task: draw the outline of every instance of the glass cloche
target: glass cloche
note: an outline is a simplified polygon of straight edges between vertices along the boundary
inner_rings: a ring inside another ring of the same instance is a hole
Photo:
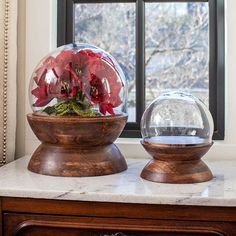
[[[165,93],[160,96],[149,105],[142,116],[141,125],[141,130],[142,136],[145,142],[160,144],[179,145],[195,145],[212,143],[213,127],[213,119],[208,109],[202,101],[190,94],[184,92],[177,91]]]
[[[31,106],[34,113],[53,115],[59,116],[68,115],[75,115],[87,117],[117,115],[126,112],[127,89],[125,77],[120,66],[114,58],[106,52],[99,48],[88,44],[70,44],[61,47],[44,58],[35,69],[32,76],[29,89],[29,97]]]

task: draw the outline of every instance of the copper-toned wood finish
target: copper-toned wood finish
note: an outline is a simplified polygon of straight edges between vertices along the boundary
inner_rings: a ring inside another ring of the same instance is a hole
[[[223,230],[215,227],[210,222],[206,223],[193,222],[193,223],[181,221],[177,222],[173,221],[151,220],[121,219],[82,217],[70,217],[39,215],[24,215],[20,214],[6,213],[4,217],[6,223],[6,227],[9,231],[5,232],[9,235],[32,235],[36,236],[47,235],[59,235],[66,236],[71,235],[75,236],[79,235],[88,236],[139,236],[146,235],[144,236],[167,235],[183,235],[202,236],[200,235],[209,236],[224,236],[226,235]]]
[[[97,202],[76,201],[60,200],[35,199],[17,198],[12,198],[4,197],[2,200],[2,212],[16,212],[24,214],[24,213],[53,215],[76,216],[91,217],[89,216],[105,218],[106,217],[132,219],[149,219],[170,220],[197,221],[199,220],[203,222],[210,221],[219,222],[223,221],[232,222],[236,222],[236,207],[225,207],[203,206],[173,205],[143,204],[121,203]]]
[[[203,182],[211,180],[213,176],[210,170],[204,162],[200,160],[203,155],[209,150],[213,143],[206,144],[190,145],[172,145],[152,143],[141,141],[142,145],[146,150],[153,158],[145,167],[141,173],[141,177],[147,180],[155,182],[170,183],[194,183]]]
[[[32,235],[37,236],[75,236],[79,235],[88,236],[125,236],[202,236],[236,236],[236,207],[192,206],[159,205],[147,204],[113,203],[68,201],[31,199],[9,198],[2,198],[2,210],[4,235],[9,236],[17,235],[26,236]]]
[[[125,159],[119,150],[113,142],[115,141],[122,131],[126,123],[127,119],[126,115],[103,117],[82,118],[80,117],[57,117],[28,114],[27,118],[30,125],[35,134],[42,143],[33,154],[29,163],[28,168],[29,170],[40,174],[56,176],[95,176],[112,174],[127,170],[127,165]]]

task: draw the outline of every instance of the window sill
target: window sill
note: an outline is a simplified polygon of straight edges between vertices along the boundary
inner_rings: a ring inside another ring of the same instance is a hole
[[[140,143],[141,139],[137,138],[118,138],[115,143],[119,148],[122,153],[126,159],[134,158],[141,159],[151,159],[151,157],[144,149]],[[228,144],[224,141],[214,141],[214,144],[206,155],[205,154],[204,160],[235,160],[236,162],[236,144]],[[26,139],[26,141],[28,148],[28,152],[25,154],[29,154],[28,155],[33,153],[40,143],[37,139],[36,136],[34,139],[30,138],[31,139]]]

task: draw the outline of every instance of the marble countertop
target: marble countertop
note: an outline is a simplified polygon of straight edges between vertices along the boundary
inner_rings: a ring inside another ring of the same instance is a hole
[[[118,174],[98,177],[57,177],[45,176],[33,173],[27,170],[27,165],[30,157],[26,156],[0,168],[0,196],[35,198],[65,200],[95,201],[104,202],[117,202],[134,203],[157,204],[192,205],[213,206],[236,206],[236,161],[225,160],[211,161],[206,161],[214,175],[214,179],[208,182],[195,184],[162,184],[150,182],[142,179],[139,176],[142,169],[148,161],[147,159],[143,160],[128,159],[128,170]]]

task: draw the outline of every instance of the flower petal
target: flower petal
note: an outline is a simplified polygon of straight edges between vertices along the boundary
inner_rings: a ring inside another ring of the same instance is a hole
[[[106,115],[106,112],[110,113],[111,115],[115,115],[115,113],[114,113],[112,104],[102,103],[100,105],[99,103],[99,108],[100,112],[104,115]]]
[[[64,67],[70,63],[72,63],[73,59],[74,51],[72,50],[67,50],[60,52],[57,56],[55,60],[56,62],[56,66],[64,68],[62,67]]]

